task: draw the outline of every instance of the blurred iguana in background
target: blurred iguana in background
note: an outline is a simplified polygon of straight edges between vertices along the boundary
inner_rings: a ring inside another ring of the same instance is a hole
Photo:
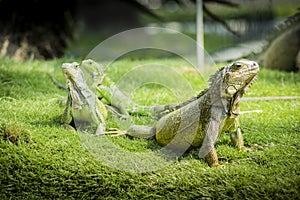
[[[272,32],[267,39],[267,45],[264,47],[259,55],[259,60],[261,60],[261,65],[267,68],[289,71],[295,71],[300,70],[300,9],[296,14],[287,18],[287,19],[275,26]]]

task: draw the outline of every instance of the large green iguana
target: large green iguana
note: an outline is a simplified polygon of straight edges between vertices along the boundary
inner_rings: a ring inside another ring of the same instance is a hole
[[[218,160],[216,151],[214,147],[216,140],[221,132],[229,132],[232,144],[239,149],[244,149],[244,143],[238,121],[239,111],[240,113],[239,104],[243,95],[252,83],[259,71],[259,67],[257,63],[252,61],[237,61],[217,71],[210,79],[210,86],[202,92],[196,97],[184,103],[177,105],[175,109],[158,120],[154,127],[141,126],[133,125],[127,130],[127,134],[135,136],[155,136],[156,141],[161,145],[176,151],[180,151],[192,147],[197,147],[201,146],[200,152],[200,156],[205,158],[206,162],[212,167],[219,167]]]

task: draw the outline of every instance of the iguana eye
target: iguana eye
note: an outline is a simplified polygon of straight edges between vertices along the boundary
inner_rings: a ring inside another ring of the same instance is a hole
[[[244,65],[237,63],[236,65],[236,69],[237,67],[238,69],[242,67]]]

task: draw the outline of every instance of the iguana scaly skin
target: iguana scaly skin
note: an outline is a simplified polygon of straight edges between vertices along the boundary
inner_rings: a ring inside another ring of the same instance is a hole
[[[106,124],[105,120],[108,114],[106,109],[104,105],[94,94],[89,88],[86,83],[83,73],[80,68],[77,62],[71,63],[63,63],[62,68],[63,74],[66,79],[67,87],[69,92],[66,107],[61,119],[61,123],[68,128],[72,128],[71,124],[81,131],[86,132],[93,132],[97,135],[101,135],[104,134]]]
[[[200,156],[204,157],[209,166],[214,167],[219,167],[217,154],[214,146],[217,138],[221,132],[229,132],[232,144],[239,149],[245,148],[238,120],[239,112],[239,104],[243,95],[249,87],[252,82],[259,71],[259,67],[257,63],[252,61],[237,61],[218,70],[210,79],[210,86],[202,92],[196,97],[184,103],[176,105],[173,110],[158,120],[154,127],[140,126],[134,125],[129,128],[127,132],[131,135],[136,136],[140,135],[145,136],[155,135],[155,139],[159,144],[176,151],[184,150],[190,147],[201,147],[200,152]]]

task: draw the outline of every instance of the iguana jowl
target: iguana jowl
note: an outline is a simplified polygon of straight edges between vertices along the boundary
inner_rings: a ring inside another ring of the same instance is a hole
[[[154,127],[139,126],[133,125],[128,129],[127,133],[134,136],[143,135],[141,136],[154,135],[157,142],[162,145],[173,150],[178,151],[186,149],[190,147],[201,147],[199,156],[204,157],[209,166],[215,167],[219,166],[217,154],[214,146],[217,138],[221,132],[229,132],[232,144],[239,149],[244,148],[244,143],[238,121],[239,109],[239,104],[243,95],[255,78],[259,71],[259,67],[257,63],[252,61],[237,61],[218,70],[210,79],[210,86],[196,97],[189,101],[177,105],[175,109],[158,120]]]

